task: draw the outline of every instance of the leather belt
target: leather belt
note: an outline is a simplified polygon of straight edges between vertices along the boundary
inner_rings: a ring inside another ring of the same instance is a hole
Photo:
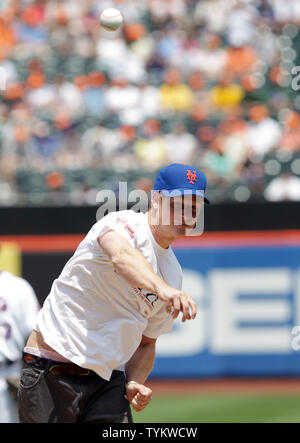
[[[75,375],[86,376],[90,375],[92,371],[89,369],[83,368],[73,363],[59,363],[53,365],[49,367],[49,372],[54,375],[68,375],[72,376]]]
[[[73,375],[87,376],[94,372],[89,369],[83,368],[71,362],[58,362],[39,357],[28,353],[23,353],[23,361],[26,363],[39,369],[45,370],[47,368],[50,373],[54,375],[68,375],[75,376]]]

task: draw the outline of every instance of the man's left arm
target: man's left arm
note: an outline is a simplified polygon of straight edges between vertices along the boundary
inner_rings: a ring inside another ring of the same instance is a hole
[[[144,385],[145,382],[153,366],[155,357],[155,349],[156,339],[153,339],[143,336],[140,344],[133,356],[126,364],[126,376],[127,380],[126,389],[126,395],[129,402],[137,412],[142,411],[150,402],[152,394],[152,390]]]

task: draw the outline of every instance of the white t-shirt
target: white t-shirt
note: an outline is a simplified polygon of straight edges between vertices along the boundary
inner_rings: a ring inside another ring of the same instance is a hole
[[[39,308],[39,305],[33,289],[29,283],[22,278],[16,276],[3,270],[0,274],[0,363],[7,359],[13,361],[20,360],[25,342],[34,327]]]
[[[171,330],[173,318],[167,313],[165,303],[159,300],[156,295],[141,289],[132,287],[123,279],[115,273],[111,261],[98,245],[97,238],[112,229],[124,236],[130,244],[142,253],[151,265],[154,271],[173,287],[182,289],[182,270],[171,248],[164,249],[157,244],[151,233],[146,214],[127,210],[111,213],[95,223],[64,268],[60,276],[54,281],[51,291],[38,315],[36,329],[41,332],[45,342],[63,356],[82,367],[89,368],[108,381],[113,369],[122,369],[137,349],[143,335],[154,338]]]

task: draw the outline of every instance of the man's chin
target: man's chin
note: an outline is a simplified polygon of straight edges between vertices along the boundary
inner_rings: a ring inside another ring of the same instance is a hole
[[[188,225],[177,225],[175,226],[173,225],[170,230],[169,229],[167,235],[170,239],[171,238],[174,240],[178,238],[182,238],[183,237],[188,236],[188,234],[193,228],[194,230],[195,225],[190,226]]]

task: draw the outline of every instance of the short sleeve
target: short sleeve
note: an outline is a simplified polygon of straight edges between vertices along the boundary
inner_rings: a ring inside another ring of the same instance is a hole
[[[104,217],[94,225],[93,230],[92,237],[95,242],[97,239],[106,233],[112,230],[120,234],[127,239],[132,246],[136,248],[136,230],[132,222],[131,217],[124,213],[112,212]]]
[[[163,303],[159,311],[153,316],[149,320],[146,328],[143,333],[146,337],[155,339],[161,335],[170,332],[172,328],[173,322],[172,313],[167,313],[166,309],[166,305]]]

